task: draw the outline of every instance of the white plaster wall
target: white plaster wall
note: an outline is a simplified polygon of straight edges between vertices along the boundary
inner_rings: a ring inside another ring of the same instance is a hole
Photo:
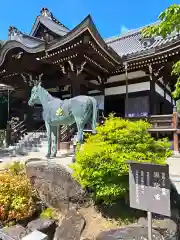
[[[129,84],[128,87],[128,91],[129,93],[136,92],[145,91],[150,90],[150,82],[141,82],[143,83]],[[114,95],[122,94],[126,93],[126,86],[125,85],[116,87],[105,88],[105,96]]]
[[[145,76],[149,76],[143,71],[137,71],[129,73],[128,74],[128,79],[135,79],[140,78]],[[125,74],[121,74],[119,75],[113,76],[108,79],[107,82],[108,83],[116,82],[121,81],[127,80],[126,79],[126,78]],[[95,80],[91,80],[91,82],[97,85],[99,85],[99,83]]]
[[[134,72],[128,73],[128,77],[129,81],[131,79],[137,79],[145,76],[149,76],[143,71],[136,71]],[[110,83],[115,82],[122,81],[126,80],[126,78],[125,74],[121,74],[119,75],[113,76],[109,78],[107,82]]]
[[[171,98],[167,93],[166,96],[166,100],[169,100],[167,101],[171,102]]]
[[[164,90],[155,83],[155,91],[160,95],[163,97],[164,97]]]
[[[104,110],[104,98],[106,98],[102,95],[96,95],[98,96],[93,96],[97,101],[98,107],[99,109]]]
[[[155,91],[160,95],[163,97],[164,97],[164,91],[161,87],[156,84],[155,85]],[[170,102],[171,104],[171,96],[170,95],[166,93],[166,100]]]
[[[87,92],[89,93],[87,94],[95,94],[101,92],[97,90],[92,90]]]
[[[63,100],[64,98],[68,98],[71,97],[71,94],[64,94],[66,95],[62,95]]]
[[[57,88],[50,88],[46,90],[50,91],[48,92],[58,92]]]

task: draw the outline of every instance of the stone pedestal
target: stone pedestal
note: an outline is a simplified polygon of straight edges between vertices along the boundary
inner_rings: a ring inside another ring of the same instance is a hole
[[[48,240],[48,236],[45,234],[39,231],[36,230],[34,231],[23,238],[21,239],[24,240],[36,240],[34,239],[39,240]]]
[[[58,152],[60,150],[61,153],[69,153],[70,149],[70,142],[59,142],[58,145]]]

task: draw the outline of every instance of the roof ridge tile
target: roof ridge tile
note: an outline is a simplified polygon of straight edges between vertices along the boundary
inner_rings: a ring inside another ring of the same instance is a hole
[[[119,40],[120,39],[132,36],[138,34],[136,35],[140,34],[141,30],[146,27],[154,25],[159,24],[159,21],[149,24],[146,25],[135,29],[128,30],[128,31],[124,33],[119,33],[121,34],[117,36],[113,36],[105,39],[106,43],[108,43]]]

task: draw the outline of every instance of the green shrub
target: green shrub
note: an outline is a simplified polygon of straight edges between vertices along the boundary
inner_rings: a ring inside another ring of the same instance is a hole
[[[17,222],[16,221],[32,216],[36,209],[34,199],[34,191],[31,186],[28,178],[23,170],[23,165],[17,162],[16,162],[9,166],[8,170],[0,173],[0,221],[2,221],[5,223],[13,221]]]
[[[87,187],[91,189],[93,193],[93,198],[96,200],[100,200],[106,203],[112,202],[122,197],[126,197],[128,190],[128,166],[126,162],[128,160],[132,160],[140,162],[149,162],[153,163],[164,164],[167,157],[171,155],[170,145],[167,139],[160,140],[156,140],[148,133],[147,129],[151,127],[150,124],[145,121],[139,121],[133,122],[115,117],[111,114],[105,121],[104,125],[98,126],[96,135],[88,136],[83,146],[78,148],[76,156],[76,162],[71,166],[74,170],[74,177],[83,187]]]
[[[40,216],[42,219],[53,219],[55,216],[54,209],[50,208],[45,208],[47,209],[43,210]]]

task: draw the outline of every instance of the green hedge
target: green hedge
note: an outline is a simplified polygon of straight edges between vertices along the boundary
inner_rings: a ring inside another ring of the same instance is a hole
[[[72,166],[74,170],[74,177],[83,187],[87,187],[92,190],[94,199],[103,201],[105,203],[113,202],[119,198],[125,198],[128,193],[128,169],[127,160],[134,160],[140,162],[149,162],[161,164],[165,164],[166,158],[172,154],[169,141],[166,139],[160,140],[156,140],[146,131],[151,127],[149,123],[142,121],[130,122],[130,121],[118,118],[112,115],[108,117],[103,125],[97,127],[97,134],[88,137],[84,145],[77,150],[76,161]]]

